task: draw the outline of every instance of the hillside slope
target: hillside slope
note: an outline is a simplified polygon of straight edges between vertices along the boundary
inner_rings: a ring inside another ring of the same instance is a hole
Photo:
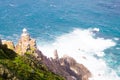
[[[33,56],[29,54],[25,54],[24,56],[20,56],[18,55],[13,51],[9,49],[5,46],[1,45],[0,48],[0,80],[64,80],[63,78],[49,71],[45,65],[40,62],[37,61],[34,56]]]

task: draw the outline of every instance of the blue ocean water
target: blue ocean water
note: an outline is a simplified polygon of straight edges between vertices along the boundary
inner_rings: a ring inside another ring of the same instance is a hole
[[[71,32],[74,28],[80,28],[85,29],[92,28],[96,27],[100,29],[100,32],[96,35],[107,39],[111,39],[115,41],[117,44],[117,45],[106,50],[105,49],[106,55],[104,58],[109,66],[115,70],[120,77],[120,71],[118,70],[120,66],[120,40],[114,40],[115,39],[117,38],[118,39],[120,38],[120,0],[91,0],[93,1],[87,0],[11,0],[0,0],[0,38],[12,40],[16,42],[18,39],[21,32],[24,27],[28,29],[32,37],[36,38],[39,41],[51,42],[55,40],[56,37],[62,35],[62,34]]]

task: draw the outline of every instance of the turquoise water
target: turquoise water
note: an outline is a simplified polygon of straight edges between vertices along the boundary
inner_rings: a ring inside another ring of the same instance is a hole
[[[115,70],[116,70],[117,74],[120,75],[120,71],[118,70],[120,65],[120,40],[114,40],[114,38],[120,39],[120,0],[91,0],[93,1],[87,0],[11,0],[0,0],[0,37],[3,39],[7,39],[12,40],[16,42],[19,37],[19,36],[21,33],[21,31],[24,27],[28,29],[32,37],[36,38],[37,40],[42,42],[43,41],[50,42],[54,41],[56,37],[65,34],[63,33],[68,33],[72,31],[75,28],[85,29],[92,28],[96,27],[100,29],[100,31],[97,35],[98,37],[102,37],[106,39],[111,39],[116,42],[117,45],[106,50],[105,51],[106,56],[104,57],[103,57],[109,66]]]

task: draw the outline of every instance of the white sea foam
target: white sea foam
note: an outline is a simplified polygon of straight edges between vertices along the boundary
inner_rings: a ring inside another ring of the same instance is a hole
[[[44,45],[40,45],[39,48],[44,54],[45,55],[49,57],[53,57],[53,52],[56,48],[58,50],[58,54],[60,58],[61,57],[65,55],[67,55],[73,57],[77,62],[81,63],[87,67],[91,72],[92,74],[92,78],[89,79],[92,80],[120,80],[120,79],[117,75],[115,71],[107,66],[105,61],[101,58],[106,54],[104,54],[104,50],[116,45],[117,44],[110,39],[98,38],[100,37],[94,38],[95,34],[95,33],[91,31],[92,29],[83,30],[81,29],[76,29],[74,30],[73,31],[73,32],[66,34],[63,35],[59,37],[57,37],[54,43]],[[98,58],[94,57],[96,56],[100,57]]]
[[[120,39],[116,37],[113,39],[117,41]]]
[[[120,50],[120,47],[115,48],[118,50]]]

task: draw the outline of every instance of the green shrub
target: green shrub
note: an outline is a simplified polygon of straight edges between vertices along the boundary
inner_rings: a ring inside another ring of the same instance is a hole
[[[19,56],[13,51],[9,49],[8,49],[4,46],[5,47],[1,47],[0,50],[0,64],[1,64],[6,68],[12,73],[13,73],[15,77],[16,77],[20,80],[64,80],[63,78],[49,71],[45,65],[36,60],[36,58],[30,54],[30,53],[23,56]],[[0,76],[0,80],[4,80],[7,78],[3,76],[1,78]]]

